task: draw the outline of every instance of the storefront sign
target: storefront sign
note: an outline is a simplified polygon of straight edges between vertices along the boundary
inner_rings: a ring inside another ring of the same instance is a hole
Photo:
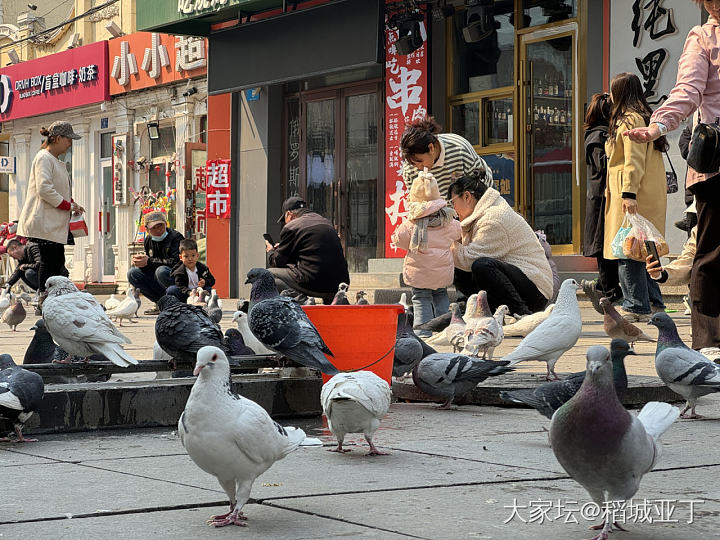
[[[9,174],[16,174],[16,161],[15,157],[2,156],[0,159],[0,173]]]
[[[427,60],[427,40],[419,49],[408,55],[397,55],[394,44],[398,37],[397,30],[387,30],[386,35],[386,65],[385,76],[386,84],[385,119],[386,149],[385,164],[385,257],[404,257],[404,252],[391,243],[391,236],[407,215],[406,200],[407,191],[402,176],[402,157],[400,149],[400,141],[406,124],[418,118],[423,118],[427,113],[428,93]]]
[[[184,15],[189,15],[198,14],[207,11],[227,6],[230,0],[178,0],[178,13]]]
[[[205,176],[206,188],[206,209],[207,219],[218,218],[229,219],[231,206],[230,167],[231,160],[208,160],[206,164],[206,172]]]
[[[207,41],[203,38],[184,36],[174,36],[157,33],[140,32],[109,41],[109,62],[112,67],[110,73],[110,95],[116,95],[130,91],[169,83],[187,78],[200,76],[206,73],[207,63]]]
[[[13,65],[0,69],[0,122],[63,110],[108,100],[107,41],[96,43]]]

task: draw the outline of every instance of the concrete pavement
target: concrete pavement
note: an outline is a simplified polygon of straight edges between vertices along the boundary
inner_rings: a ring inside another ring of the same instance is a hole
[[[351,436],[349,455],[326,452],[335,440],[324,430],[320,419],[283,423],[302,426],[310,435],[321,436],[327,448],[302,448],[276,464],[255,482],[246,512],[249,518],[247,529],[232,527],[214,530],[204,523],[211,514],[226,512],[226,498],[215,478],[198,469],[185,453],[174,429],[154,429],[41,436],[41,442],[23,445],[0,444],[0,474],[3,478],[0,500],[0,538],[66,539],[227,538],[315,539],[335,538],[514,539],[576,539],[590,537],[587,527],[600,521],[584,519],[580,512],[589,495],[564,473],[547,444],[547,420],[531,410],[468,406],[445,412],[430,404],[394,404],[374,441],[391,455],[369,457],[362,437]],[[627,533],[614,533],[611,538],[624,539],[703,540],[717,536],[720,508],[716,479],[720,471],[720,453],[716,452],[715,436],[720,418],[720,398],[702,397],[700,410],[709,420],[679,420],[663,436],[663,455],[656,469],[644,478],[632,509],[639,510],[645,499],[653,501],[645,513],[645,522],[627,522]],[[689,501],[696,501],[691,515]],[[657,523],[659,519],[678,522]]]

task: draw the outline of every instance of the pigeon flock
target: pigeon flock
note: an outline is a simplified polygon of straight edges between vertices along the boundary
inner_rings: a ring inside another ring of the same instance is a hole
[[[559,463],[599,506],[629,500],[637,493],[643,476],[655,466],[662,452],[659,439],[677,418],[701,418],[695,411],[700,397],[720,390],[720,366],[683,343],[672,319],[666,313],[655,313],[649,324],[658,328],[658,340],[622,318],[608,300],[602,298],[603,330],[611,340],[609,348],[595,344],[586,351],[586,370],[559,378],[555,371],[556,363],[577,343],[583,329],[575,279],[562,282],[556,301],[541,312],[525,316],[511,315],[504,304],[491,313],[485,290],[450,305],[449,311],[415,327],[412,306],[403,292],[403,311],[397,318],[392,374],[396,381],[409,382],[448,409],[488,378],[513,373],[520,362],[545,362],[547,382],[534,388],[503,391],[499,397],[506,402],[532,407],[549,420],[549,442]],[[239,302],[231,320],[238,326],[222,332],[223,309],[217,291],[193,290],[186,303],[166,294],[159,301],[152,360],[165,361],[175,370],[177,361],[194,365],[195,382],[177,426],[180,440],[195,465],[216,478],[229,499],[229,512],[209,518],[210,526],[247,525],[243,510],[255,480],[276,462],[302,446],[323,446],[319,440],[308,438],[301,429],[280,426],[254,401],[233,393],[230,367],[238,356],[267,355],[283,357],[326,375],[319,403],[338,445],[327,450],[343,454],[352,451],[343,445],[348,434],[363,434],[372,457],[385,455],[373,440],[393,401],[390,383],[371,371],[339,371],[332,352],[302,306],[314,304],[314,299],[289,291],[278,292],[271,272],[255,267],[246,274],[251,288],[249,300]],[[140,293],[130,286],[123,297],[112,296],[102,305],[63,276],[55,276],[47,281],[48,296],[42,306],[42,317],[32,327],[33,334],[22,364],[107,360],[123,368],[139,362],[122,347],[131,341],[116,328],[126,321],[135,322],[140,305]],[[43,377],[18,365],[6,354],[0,354],[0,420],[9,421],[15,436],[0,442],[32,442],[21,432],[28,419],[38,410],[44,394]],[[661,380],[687,401],[682,411],[666,403],[648,402],[636,416],[626,411],[621,401],[628,388],[625,360],[638,340],[657,342],[654,365]],[[1,319],[13,331],[27,317],[20,298],[4,290],[0,294]],[[507,337],[522,337],[512,351],[493,361],[495,351]],[[341,284],[331,304],[350,306],[347,284]],[[605,540],[618,523],[605,518],[595,539]],[[356,292],[354,306],[369,305],[365,291]]]

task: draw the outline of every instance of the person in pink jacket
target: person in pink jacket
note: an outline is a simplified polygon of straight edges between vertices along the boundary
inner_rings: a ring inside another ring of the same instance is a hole
[[[454,264],[451,249],[452,244],[461,238],[461,226],[459,221],[455,219],[456,213],[441,196],[436,179],[426,169],[417,176],[413,183],[408,198],[408,216],[396,230],[391,239],[398,247],[407,251],[403,266],[403,279],[412,289],[412,298],[414,313],[414,326],[418,326],[449,310],[449,301],[447,287],[453,283],[454,273]],[[425,337],[431,333],[418,331],[418,335]]]
[[[634,141],[643,142],[654,141],[666,133],[675,130],[685,118],[692,118],[694,124],[698,121],[709,123],[715,122],[720,115],[720,0],[695,0],[696,4],[703,5],[710,16],[705,24],[693,27],[688,34],[678,65],[677,80],[667,99],[652,115],[648,127],[640,127],[628,131],[624,134]],[[685,184],[695,197],[697,212],[696,252],[693,260],[690,281],[692,348],[720,356],[720,250],[720,171],[708,174],[701,174],[689,167]]]

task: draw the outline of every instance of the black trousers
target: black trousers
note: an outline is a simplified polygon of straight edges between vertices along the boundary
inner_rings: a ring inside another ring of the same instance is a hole
[[[508,306],[510,314],[527,315],[544,309],[549,301],[543,296],[532,281],[516,266],[492,258],[480,257],[472,264],[471,272],[455,269],[454,284],[457,290],[468,297],[480,290],[485,290],[490,308],[494,311],[499,306],[504,304]]]
[[[272,267],[267,270],[273,274],[278,292],[289,289],[302,293],[309,297],[322,298],[324,304],[330,305],[334,298],[335,292],[319,292],[310,290],[298,284],[292,272],[289,268],[278,268]]]
[[[698,222],[697,229],[697,246],[690,279],[692,345],[694,349],[709,347],[720,347],[720,174],[705,181],[690,186],[695,196]]]
[[[38,271],[38,292],[44,292],[47,279],[51,277],[60,275],[67,276],[69,275],[65,265],[64,245],[46,240],[33,238],[32,241],[38,244],[41,259]]]
[[[618,269],[618,260],[604,259],[601,255],[597,257],[598,271],[598,280],[596,290],[609,298],[613,302],[623,298],[623,295],[620,287]]]

